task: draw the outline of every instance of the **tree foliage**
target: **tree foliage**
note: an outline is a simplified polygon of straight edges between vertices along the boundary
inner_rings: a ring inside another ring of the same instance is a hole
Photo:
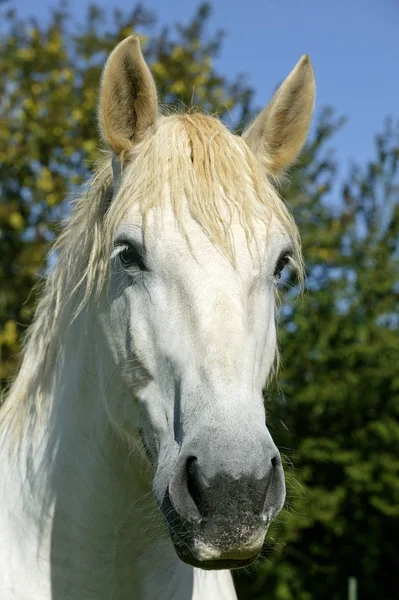
[[[284,365],[278,387],[268,398],[269,420],[274,428],[274,437],[285,455],[288,487],[287,507],[274,530],[273,552],[265,552],[268,559],[252,578],[237,578],[243,597],[282,600],[341,599],[346,597],[348,576],[358,577],[359,598],[392,600],[397,597],[395,569],[399,531],[399,374],[399,124],[388,120],[382,133],[376,137],[375,158],[363,167],[354,167],[339,191],[328,197],[335,178],[336,165],[329,155],[320,155],[323,139],[333,133],[337,123],[323,119],[295,172],[287,196],[294,207],[301,228],[308,273],[307,289],[301,301],[282,309],[280,329]]]
[[[336,130],[343,124],[330,109],[320,112],[314,132],[283,193],[293,209],[302,234],[307,268],[307,284],[305,294],[295,302],[296,283],[286,279],[280,322],[280,343],[284,363],[278,386],[267,392],[268,423],[285,458],[288,484],[287,507],[271,531],[272,542],[256,569],[236,576],[240,598],[278,600],[345,599],[348,576],[357,576],[362,600],[396,598],[395,547],[399,532],[399,400],[398,396],[399,318],[398,244],[399,232],[399,125],[388,120],[381,134],[376,137],[375,158],[363,166],[354,166],[339,190],[337,184],[337,163],[328,148]],[[155,18],[140,6],[129,13],[114,11],[113,18],[93,6],[77,31],[65,9],[55,10],[46,24],[21,20],[2,4],[0,12],[4,17],[0,35],[0,377],[4,385],[15,371],[21,335],[32,318],[37,296],[30,289],[45,272],[45,256],[58,224],[69,208],[64,203],[65,194],[86,179],[99,151],[95,111],[100,72],[105,57],[118,41],[138,29],[161,96],[166,105],[198,105],[227,119],[231,110],[238,128],[250,114],[252,92],[242,79],[230,82],[215,70],[213,61],[220,48],[222,34],[207,35],[208,5],[200,7],[190,22],[173,30],[157,28]]]

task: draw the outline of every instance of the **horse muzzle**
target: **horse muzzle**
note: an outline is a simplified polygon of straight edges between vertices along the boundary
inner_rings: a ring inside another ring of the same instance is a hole
[[[230,448],[230,454],[217,443],[219,453],[209,445],[183,444],[167,491],[163,499],[162,508],[178,556],[186,563],[204,569],[231,569],[250,564],[260,553],[269,524],[282,508],[285,498],[285,484],[280,455],[269,435],[262,444],[263,450],[260,455],[251,452],[251,447],[245,453],[245,446]]]

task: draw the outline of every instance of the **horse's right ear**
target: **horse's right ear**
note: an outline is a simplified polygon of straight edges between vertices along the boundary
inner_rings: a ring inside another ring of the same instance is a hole
[[[130,36],[119,44],[110,55],[104,69],[101,85],[99,105],[99,121],[102,137],[113,152],[120,158],[134,148],[149,132],[154,130],[157,118],[157,93],[153,78],[141,52],[139,39],[135,36]]]

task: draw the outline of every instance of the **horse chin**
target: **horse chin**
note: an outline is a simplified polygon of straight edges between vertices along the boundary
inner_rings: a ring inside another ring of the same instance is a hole
[[[205,570],[212,570],[235,569],[247,566],[257,559],[262,549],[269,523],[268,519],[259,521],[257,517],[250,518],[248,514],[233,518],[220,515],[209,516],[190,523],[176,512],[170,502],[169,494],[167,493],[164,498],[161,508],[165,518],[173,545],[180,560],[191,566]]]
[[[254,553],[243,551],[232,552],[223,554],[216,551],[212,553],[212,548],[208,548],[208,552],[202,553],[190,548],[186,545],[176,542],[174,545],[176,553],[181,561],[193,567],[205,570],[228,570],[246,567],[256,560],[260,554],[260,550]]]

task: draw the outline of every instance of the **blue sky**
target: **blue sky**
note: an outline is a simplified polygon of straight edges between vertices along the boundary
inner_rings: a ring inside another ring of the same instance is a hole
[[[226,35],[217,66],[223,74],[232,77],[239,72],[246,74],[250,85],[256,90],[255,103],[261,107],[268,101],[278,83],[288,74],[303,53],[309,54],[314,66],[317,84],[317,108],[327,105],[335,107],[338,113],[349,118],[346,126],[336,137],[334,143],[341,167],[341,174],[345,173],[351,160],[362,162],[373,156],[373,137],[382,127],[384,118],[389,115],[399,117],[399,0],[213,0],[214,11],[210,21],[211,30],[225,29]],[[143,4],[157,13],[161,24],[172,24],[178,21],[187,21],[193,14],[199,3],[192,0],[144,0]],[[34,14],[39,18],[46,18],[48,7],[56,4],[50,0],[10,0],[6,5],[16,7],[20,15]],[[77,22],[81,20],[88,2],[84,0],[69,0],[70,10]],[[126,10],[136,4],[120,0],[97,0],[97,4],[109,7],[119,7]]]

